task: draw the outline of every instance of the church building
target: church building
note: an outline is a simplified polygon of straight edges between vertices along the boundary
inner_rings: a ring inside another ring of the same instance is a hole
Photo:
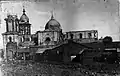
[[[29,56],[32,53],[38,53],[42,52],[47,49],[49,48],[53,48],[55,46],[59,44],[63,41],[62,31],[60,23],[54,18],[53,14],[52,14],[50,19],[45,26],[45,30],[43,31],[38,31],[34,34],[31,34],[31,24],[29,23],[29,19],[25,12],[26,12],[24,8],[23,10],[23,13],[21,17],[20,18],[19,20],[17,16],[18,15],[11,15],[9,14],[6,19],[5,17],[6,25],[6,32],[2,34],[3,38],[4,49],[5,54],[4,55],[5,59],[12,59],[17,57],[17,59],[21,59],[25,60],[27,57],[25,56]]]
[[[97,30],[81,31],[73,31],[67,32],[64,34],[63,34],[61,25],[60,24],[54,17],[53,13],[51,16],[51,17],[47,23],[46,23],[44,31],[42,31],[38,30],[35,34],[31,34],[31,25],[29,21],[29,17],[26,14],[26,12],[24,8],[23,9],[23,13],[21,17],[19,18],[18,19],[17,15],[12,15],[10,14],[6,16],[8,17],[4,19],[6,22],[6,32],[2,33],[3,38],[4,50],[4,55],[5,59],[15,59],[26,60],[33,59],[35,55],[39,55],[43,53],[44,51],[48,49],[52,49],[62,44],[67,40],[71,39],[75,41],[75,42],[84,43],[93,42],[98,39],[98,34]]]
[[[6,21],[6,32],[2,34],[3,38],[3,43],[5,52],[4,52],[5,54],[4,55],[5,59],[8,58],[10,59],[13,58],[14,54],[19,54],[17,53],[21,50],[19,49],[27,48],[27,46],[24,46],[24,43],[29,43],[30,45],[31,41],[31,24],[29,23],[29,19],[26,14],[25,11],[25,9],[23,9],[23,13],[21,17],[20,18],[19,20],[17,16],[18,15],[10,15],[10,14],[6,17],[8,18],[3,19]]]

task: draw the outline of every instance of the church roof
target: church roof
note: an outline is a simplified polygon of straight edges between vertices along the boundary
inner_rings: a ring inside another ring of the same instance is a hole
[[[18,35],[18,32],[4,32],[6,33],[2,33],[2,35]]]
[[[64,43],[52,49],[49,50],[52,51],[56,51],[63,52],[61,51],[68,52],[71,54],[77,54],[83,50],[84,49],[95,49],[89,46],[87,46],[83,44],[77,43],[71,40],[69,40]],[[45,50],[45,52],[46,52],[46,51]]]
[[[54,18],[52,14],[51,18],[47,23],[45,27],[45,30],[58,31],[62,30],[61,29],[61,26],[59,22],[55,19]]]
[[[26,52],[30,52],[29,48],[21,48],[16,51],[18,52],[23,52],[21,53]]]
[[[20,22],[24,23],[29,22],[29,18],[28,17],[25,13],[25,9],[23,9],[23,13],[21,17],[20,18]]]

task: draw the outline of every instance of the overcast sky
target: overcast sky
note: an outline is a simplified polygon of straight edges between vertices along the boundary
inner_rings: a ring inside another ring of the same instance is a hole
[[[107,35],[110,36],[112,36],[114,40],[119,40],[120,28],[119,30],[120,24],[120,23],[118,15],[118,5],[117,0],[80,0],[36,0],[38,2],[35,2],[35,0],[28,0],[30,1],[3,1],[1,4],[1,10],[0,14],[1,20],[1,24],[0,33],[6,32],[5,31],[6,27],[5,29],[6,24],[5,23],[4,18],[6,18],[8,13],[13,14],[17,14],[19,19],[22,14],[23,4],[25,7],[27,16],[28,16],[32,25],[32,33],[36,33],[35,32],[40,30],[44,30],[44,28],[47,22],[50,18],[51,15],[50,10],[51,12],[54,8],[54,16],[56,20],[60,23],[63,30],[63,32],[70,31],[90,30],[98,30],[99,39],[101,36],[103,37]],[[0,44],[2,44],[2,35],[0,35]]]

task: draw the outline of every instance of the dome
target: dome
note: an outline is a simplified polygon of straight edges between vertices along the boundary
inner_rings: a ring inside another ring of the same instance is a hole
[[[25,9],[23,9],[23,13],[21,17],[20,18],[20,22],[29,22],[29,19],[25,13]]]
[[[48,30],[56,31],[60,31],[61,29],[60,23],[56,20],[53,18],[53,15],[51,18],[47,23],[45,27],[45,30],[50,29]]]

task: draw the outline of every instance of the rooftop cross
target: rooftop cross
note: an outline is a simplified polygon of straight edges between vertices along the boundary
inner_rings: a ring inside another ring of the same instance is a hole
[[[54,19],[54,15],[55,7],[52,11],[51,9],[51,19]]]
[[[25,14],[25,6],[23,4],[23,14]]]
[[[51,19],[55,19],[54,18],[53,12],[54,13],[52,9],[51,14]]]

